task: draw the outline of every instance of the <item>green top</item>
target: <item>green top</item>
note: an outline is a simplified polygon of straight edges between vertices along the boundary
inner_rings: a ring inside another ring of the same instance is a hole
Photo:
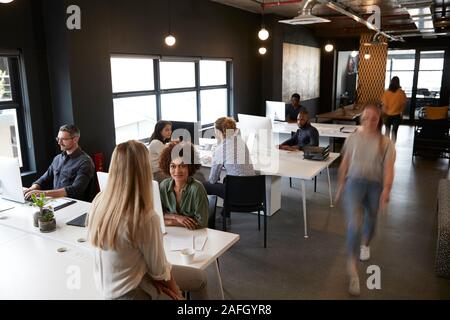
[[[181,201],[179,210],[177,210],[176,199],[176,195],[174,189],[174,180],[171,178],[167,178],[160,183],[160,192],[163,212],[168,213],[175,213],[190,217],[194,219],[198,223],[199,227],[208,227],[208,200],[206,191],[203,184],[191,177],[189,177],[186,185],[182,190]]]

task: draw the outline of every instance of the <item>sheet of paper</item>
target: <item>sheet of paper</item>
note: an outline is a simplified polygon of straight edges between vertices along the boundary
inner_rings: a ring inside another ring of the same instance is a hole
[[[207,239],[207,236],[205,235],[203,236],[196,236],[194,240],[194,249],[197,251],[202,251]]]
[[[170,246],[170,250],[173,251],[179,251],[186,248],[193,249],[194,241],[193,236],[179,236],[167,235],[169,236]]]

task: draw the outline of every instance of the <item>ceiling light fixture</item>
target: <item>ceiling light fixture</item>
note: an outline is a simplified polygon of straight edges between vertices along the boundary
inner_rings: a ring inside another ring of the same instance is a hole
[[[260,55],[265,55],[267,51],[268,50],[264,47],[260,47],[259,50],[258,49]]]
[[[326,44],[324,48],[326,52],[332,52],[334,48],[335,47],[331,44],[330,43]]]
[[[261,6],[261,28],[259,32],[258,33],[258,38],[263,41],[267,40],[269,37],[269,33],[266,28],[265,30],[264,17],[264,2]]]
[[[13,2],[13,0],[0,0],[0,3],[4,3],[5,4]]]
[[[176,42],[176,38],[172,35],[171,26],[171,0],[169,0],[168,3],[168,11],[169,29],[169,33],[165,38],[165,44],[170,47],[172,47]]]
[[[358,54],[358,52],[354,50],[353,50],[350,55],[351,55],[351,57],[355,58]]]

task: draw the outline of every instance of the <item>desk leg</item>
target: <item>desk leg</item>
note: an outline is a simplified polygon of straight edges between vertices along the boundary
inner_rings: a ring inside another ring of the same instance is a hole
[[[216,258],[215,263],[215,267],[218,281],[220,292],[220,298],[221,300],[225,300],[224,295],[223,285],[222,283],[220,271],[218,265],[218,261]]]
[[[301,180],[302,194],[303,209],[304,227],[304,238],[308,238],[307,229],[307,224],[306,207],[306,196],[305,185],[305,181],[303,180]]]
[[[328,183],[329,189],[330,203],[330,207],[333,208],[334,206],[332,196],[331,185],[330,180],[329,167],[327,167],[327,171]]]

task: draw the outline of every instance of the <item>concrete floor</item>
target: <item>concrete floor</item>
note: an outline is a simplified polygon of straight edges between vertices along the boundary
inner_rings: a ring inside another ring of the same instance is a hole
[[[282,209],[273,216],[268,218],[268,249],[263,249],[263,232],[257,230],[257,218],[254,214],[233,213],[229,231],[240,234],[241,238],[220,260],[220,266],[226,299],[354,299],[347,294],[348,283],[345,266],[346,259],[345,240],[345,223],[342,209],[338,206],[329,208],[326,174],[320,174],[317,193],[313,193],[313,182],[307,183],[307,203],[309,239],[303,238],[303,224],[300,185],[299,181],[294,179],[294,187],[290,189],[288,178],[282,180]],[[436,242],[436,196],[439,178],[449,177],[449,161],[442,159],[438,160],[412,159],[413,128],[401,125],[397,145],[396,173],[388,216],[379,216],[377,233],[371,245],[371,260],[365,263],[359,262],[361,285],[361,295],[358,299],[450,299],[450,280],[436,277],[434,271],[434,262]],[[365,284],[368,277],[366,270],[369,265],[378,265],[381,270],[381,290],[369,290]],[[331,170],[332,186],[335,191],[338,163]]]

